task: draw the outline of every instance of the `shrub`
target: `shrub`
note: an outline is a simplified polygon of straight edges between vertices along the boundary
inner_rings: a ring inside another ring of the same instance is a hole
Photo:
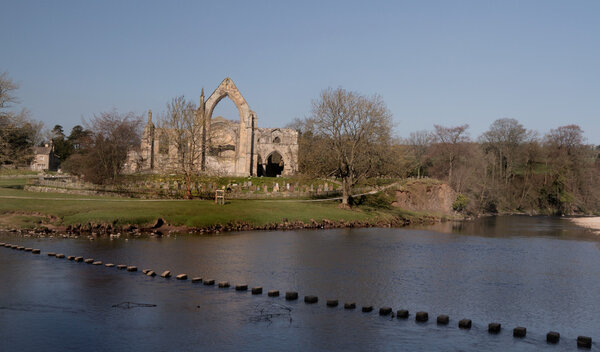
[[[459,193],[456,199],[452,204],[453,210],[458,211],[456,212],[461,212],[465,210],[468,204],[468,199],[464,194],[460,193]]]

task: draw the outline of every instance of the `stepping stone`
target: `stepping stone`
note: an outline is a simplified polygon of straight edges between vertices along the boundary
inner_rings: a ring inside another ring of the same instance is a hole
[[[176,279],[179,280],[187,280],[187,274],[180,274],[176,276]]]
[[[344,303],[344,309],[355,309],[356,307],[356,303],[352,302],[350,303]]]
[[[134,272],[138,270],[139,269],[135,266],[127,266],[127,271],[132,272]]]
[[[170,278],[171,276],[171,272],[167,270],[168,271],[164,271],[161,275],[162,278]]]
[[[267,291],[269,292],[267,293],[269,297],[278,297],[280,294],[278,290],[269,290],[271,291]]]
[[[263,290],[263,288],[261,287],[255,287],[251,289],[251,293],[254,295],[262,294]]]
[[[318,302],[318,296],[308,295],[304,297],[304,302],[309,304],[313,304]]]
[[[47,253],[48,256],[56,256],[56,253],[52,252]]]
[[[520,338],[524,338],[526,335],[526,331],[527,331],[525,327],[515,327],[513,330],[513,337]]]
[[[379,311],[379,315],[384,316],[390,315],[392,312],[392,308],[390,307],[381,307]]]
[[[287,293],[286,291],[285,298],[287,300],[297,300],[298,298],[298,293],[294,291],[288,291]]]
[[[428,320],[428,314],[427,312],[419,311],[421,312],[417,312],[416,315],[415,320],[418,322],[427,322]]]
[[[56,254],[56,258],[63,259],[61,258],[65,258],[65,255],[63,254]]]
[[[472,323],[473,322],[469,319],[463,319],[459,321],[459,328],[464,329],[471,329]]]
[[[115,266],[115,264],[111,263],[107,263],[106,262],[105,267],[107,267],[111,268]]]
[[[578,336],[577,341],[577,346],[578,348],[582,348],[591,349],[592,345],[592,339],[591,337],[583,336]]]
[[[122,270],[123,270],[127,269],[127,265],[122,264],[118,264],[120,265],[117,265],[117,269]]]
[[[498,334],[501,330],[501,324],[499,323],[492,323],[488,324],[488,332],[491,334]]]
[[[208,280],[203,280],[203,284],[206,285],[211,286],[215,284],[215,280],[213,279],[206,279]]]
[[[547,333],[546,340],[548,343],[555,344],[559,342],[560,338],[560,333],[553,331],[551,331]]]
[[[102,265],[102,261],[95,261],[91,264],[94,265]]]
[[[447,315],[439,315],[437,318],[437,324],[440,325],[448,325],[449,323],[449,316]]]
[[[396,314],[396,317],[399,319],[408,319],[409,315],[409,311],[407,310],[398,310]]]
[[[195,277],[191,279],[192,283],[200,283],[202,282],[202,278],[200,277]]]
[[[373,306],[363,306],[362,308],[362,312],[367,313],[373,311]]]
[[[93,258],[88,258],[84,260],[84,263],[91,264],[95,261],[94,260]]]
[[[223,282],[219,282],[218,285],[219,288],[229,288],[230,286],[229,282],[225,281],[221,281]]]
[[[147,272],[146,275],[152,277],[156,276],[156,273],[153,271],[151,270]]]
[[[248,285],[244,284],[240,284],[242,285],[236,285],[235,288],[236,291],[247,291],[248,287]]]

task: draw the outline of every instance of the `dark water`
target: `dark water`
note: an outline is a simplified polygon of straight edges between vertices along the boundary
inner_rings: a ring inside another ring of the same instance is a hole
[[[0,351],[80,351],[304,350],[498,350],[576,350],[576,337],[583,334],[600,340],[600,247],[595,235],[560,218],[496,217],[463,224],[443,224],[421,229],[368,229],[238,233],[214,236],[179,236],[175,238],[116,240],[30,239],[0,234],[0,241],[42,249],[42,256],[0,247]],[[94,258],[107,263],[137,265],[139,269],[150,268],[160,273],[164,270],[223,281],[263,287],[265,294],[259,296],[172,279],[150,278],[141,274],[48,257],[48,251]],[[377,316],[379,306],[410,309],[411,319],[405,321]],[[300,300],[292,302],[266,296],[266,290],[299,290]],[[357,302],[358,310],[325,307],[325,299]],[[561,343],[555,346],[546,344],[544,335],[551,330],[561,332]],[[431,319],[427,324],[415,324],[413,313],[420,310],[428,311]],[[152,304],[157,306],[122,309],[112,306],[125,301]],[[526,339],[513,339],[511,329],[521,325],[528,329]],[[487,323],[501,322],[504,330],[498,335],[487,334]],[[458,330],[457,320],[468,317],[474,321],[472,330]],[[436,326],[435,316],[447,313],[451,318],[449,326]],[[319,296],[318,305],[307,305],[301,299],[308,294]],[[360,305],[374,305],[374,313],[360,313]]]

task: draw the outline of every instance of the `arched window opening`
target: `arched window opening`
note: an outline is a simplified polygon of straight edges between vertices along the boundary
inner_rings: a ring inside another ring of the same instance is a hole
[[[264,167],[262,161],[262,159],[260,155],[258,155],[257,158],[257,163],[256,167],[257,175],[258,177],[265,176],[265,172]]]
[[[166,133],[162,133],[159,138],[159,154],[165,154],[165,155],[169,153],[169,139],[167,134]]]
[[[276,137],[273,139],[273,143],[278,144],[281,142],[280,137],[276,136],[278,137]]]
[[[284,162],[282,156],[277,152],[272,152],[267,159],[266,169],[265,172],[265,176],[270,177],[275,177],[282,174],[284,167]]]
[[[217,102],[212,113],[213,118],[220,116],[228,120],[239,120],[239,112],[238,108],[232,100],[227,95]]]

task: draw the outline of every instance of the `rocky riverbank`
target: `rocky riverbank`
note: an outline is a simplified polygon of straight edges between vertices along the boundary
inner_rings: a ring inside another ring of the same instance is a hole
[[[314,229],[359,228],[378,227],[383,228],[402,227],[419,224],[433,224],[447,219],[429,215],[422,215],[420,216],[401,216],[390,219],[373,221],[361,220],[348,221],[342,220],[331,220],[325,219],[318,221],[312,219],[308,222],[298,221],[289,221],[285,219],[278,223],[272,223],[261,225],[254,225],[243,221],[224,224],[217,224],[201,227],[176,226],[170,225],[160,217],[151,226],[126,225],[120,226],[109,223],[91,223],[62,226],[38,226],[29,229],[17,228],[8,228],[1,230],[16,235],[31,237],[58,237],[71,238],[87,237],[91,239],[102,237],[115,237],[126,236],[130,237],[175,235],[180,234],[215,234],[239,231],[260,231]]]

